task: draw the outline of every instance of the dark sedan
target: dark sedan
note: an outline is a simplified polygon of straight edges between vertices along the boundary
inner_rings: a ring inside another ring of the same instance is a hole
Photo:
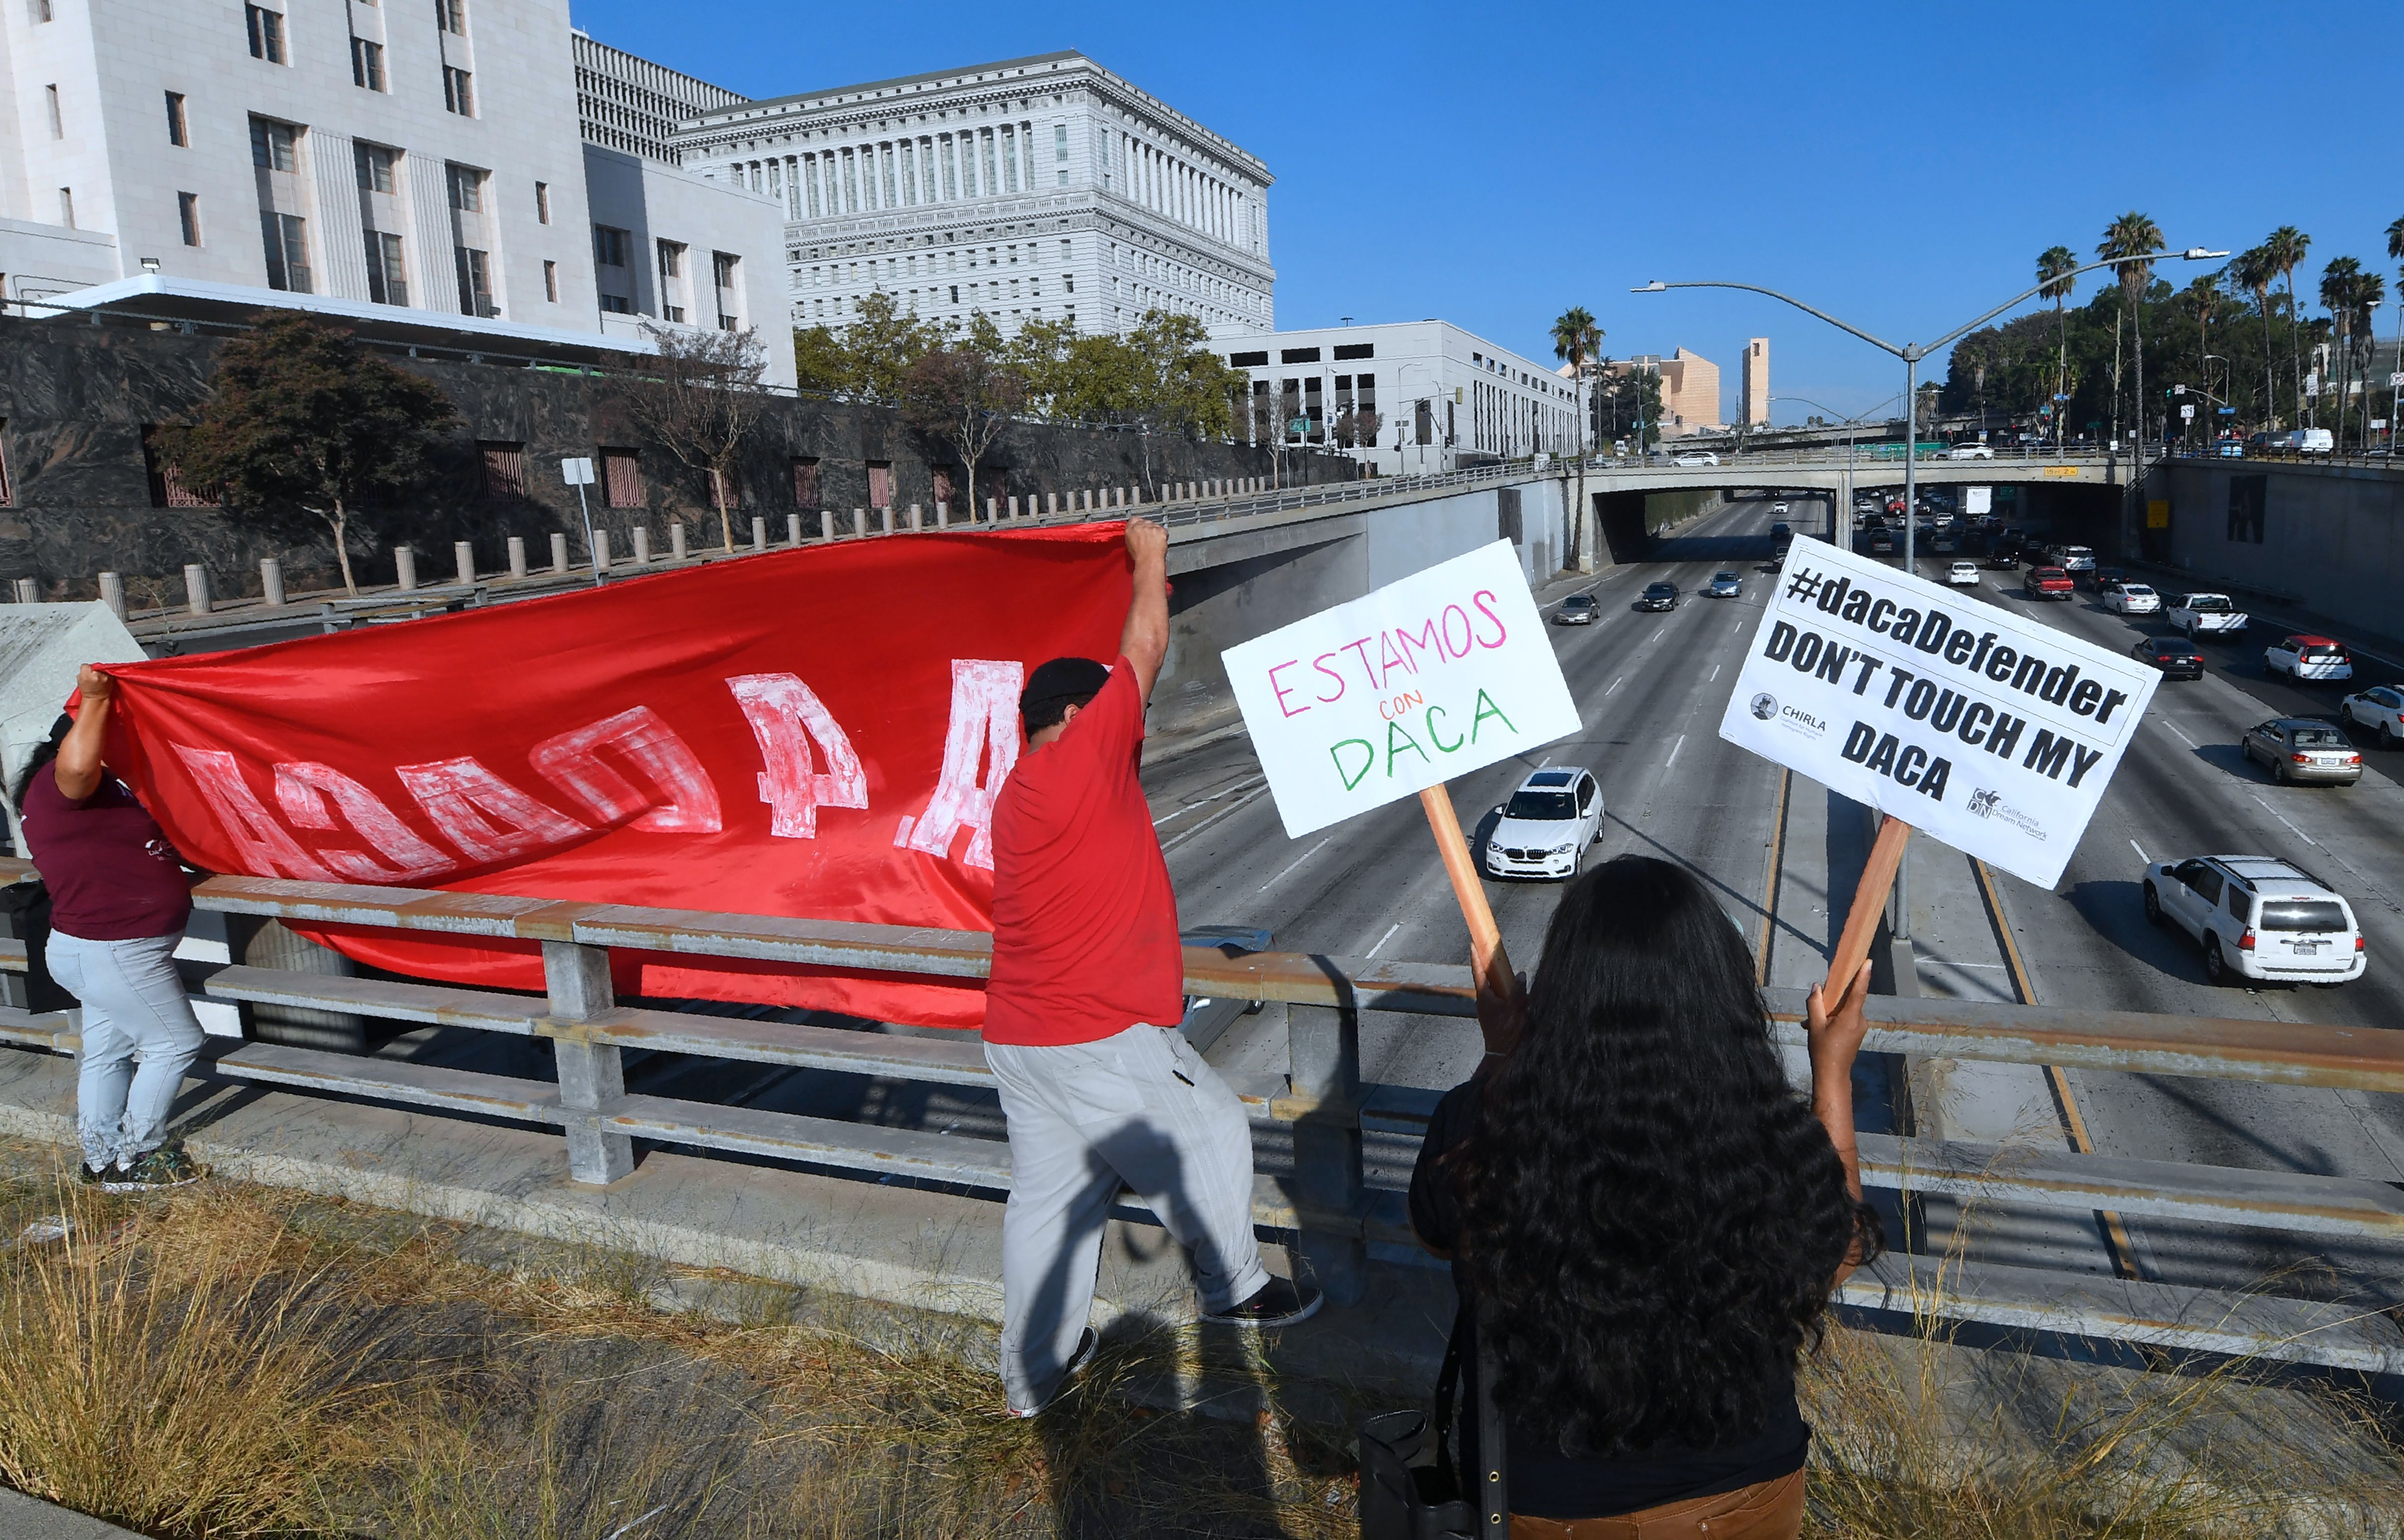
[[[1642,610],[1675,610],[1681,593],[1674,582],[1657,581],[1648,585],[1636,603],[1636,609]]]
[[[2200,679],[2204,672],[2204,657],[2199,649],[2183,637],[2143,637],[2132,647],[2132,656],[2160,670],[2166,679]]]

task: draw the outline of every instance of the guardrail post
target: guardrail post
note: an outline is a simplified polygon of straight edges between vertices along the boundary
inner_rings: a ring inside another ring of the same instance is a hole
[[[833,517],[832,511],[822,510],[819,516],[820,522],[821,540],[831,543],[834,538]]]
[[[128,609],[121,574],[114,571],[103,571],[96,576],[100,599],[120,621],[126,617]]]
[[[596,573],[608,573],[611,568],[611,533],[605,529],[595,532],[594,539],[593,560]]]
[[[920,504],[915,502],[909,506],[907,517],[907,527],[910,532],[921,532],[924,528]]]
[[[1359,1106],[1361,1096],[1358,1009],[1347,982],[1330,969],[1344,1004],[1334,1007],[1289,1005],[1290,1096],[1302,1111],[1292,1126],[1297,1205],[1303,1211],[1298,1245],[1302,1259],[1319,1286],[1339,1306],[1357,1302],[1365,1288],[1366,1250],[1360,1227],[1366,1205]]]
[[[688,559],[687,531],[680,519],[670,525],[671,554],[673,559],[680,562]]]
[[[630,1136],[603,1132],[595,1117],[575,1118],[577,1113],[595,1114],[620,1101],[624,1094],[621,1049],[562,1037],[554,1040],[560,1102],[572,1118],[566,1126],[571,1179],[580,1183],[604,1185],[632,1174],[632,1141]],[[559,1022],[592,1021],[614,1008],[608,948],[573,943],[545,941],[542,949],[551,1017]]]
[[[985,502],[985,523],[992,524],[999,522],[999,515],[998,499],[989,497]]]
[[[767,549],[768,541],[766,518],[756,514],[751,520],[751,544],[754,553],[764,553]]]
[[[803,523],[802,515],[797,512],[791,512],[787,515],[787,530],[789,546],[797,548],[804,542]]]
[[[207,573],[203,565],[187,564],[184,567],[188,613],[197,616],[205,616],[211,612],[211,599]]]
[[[259,563],[263,602],[268,606],[282,607],[287,601],[282,568],[278,557],[262,558]]]
[[[894,510],[889,503],[879,508],[880,533],[890,536],[894,531]]]
[[[935,504],[935,525],[938,530],[948,529],[949,524],[948,502],[938,500]]]
[[[554,532],[550,535],[550,542],[552,556],[552,572],[555,575],[565,575],[568,570],[568,552],[567,538],[564,532]]]
[[[510,577],[514,580],[522,580],[528,575],[528,563],[524,538],[512,536],[507,539]]]
[[[401,592],[413,591],[417,584],[413,548],[404,545],[393,547],[397,585]]]
[[[467,541],[455,541],[454,549],[458,582],[464,586],[472,586],[475,581],[476,574],[472,544]]]

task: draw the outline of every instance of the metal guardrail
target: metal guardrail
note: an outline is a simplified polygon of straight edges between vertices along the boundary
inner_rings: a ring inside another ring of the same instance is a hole
[[[549,987],[542,997],[416,982],[338,977],[230,964],[185,964],[198,998],[299,1007],[550,1040],[557,1065],[556,1084],[259,1042],[231,1044],[205,1070],[216,1077],[516,1121],[561,1131],[574,1180],[608,1183],[633,1170],[636,1138],[1003,1194],[1011,1183],[1004,1142],[626,1092],[622,1057],[627,1048],[781,1065],[808,1071],[982,1086],[991,1084],[977,1040],[907,1037],[620,1005],[610,989],[609,953],[617,949],[749,959],[904,975],[984,977],[991,937],[975,932],[245,877],[212,877],[194,889],[197,906],[217,913],[539,944]],[[1256,1179],[1255,1220],[1286,1235],[1334,1297],[1352,1300],[1366,1288],[1367,1246],[1410,1240],[1400,1194],[1366,1186],[1363,1135],[1419,1135],[1439,1093],[1360,1079],[1359,1017],[1366,1010],[1473,1017],[1466,966],[1188,947],[1185,986],[1189,996],[1285,1003],[1290,1020],[1288,1072],[1276,1083],[1236,1086],[1255,1118],[1291,1128],[1293,1174]],[[1870,1051],[2290,1085],[2404,1092],[2404,1034],[2300,1024],[1882,997],[1871,1001]],[[2327,1304],[2012,1267],[1942,1266],[1929,1257],[1892,1256],[1847,1282],[1846,1303],[2175,1347],[2404,1373],[2404,1336],[2387,1317]],[[1865,1135],[1864,1181],[1898,1191],[2404,1243],[2404,1193],[2383,1182]],[[79,1046],[73,1016],[0,1009],[0,1043],[61,1053]],[[1765,991],[1775,1035],[1800,1043],[1801,991]],[[0,943],[0,969],[23,969],[22,944]],[[25,862],[0,861],[0,882],[28,874]]]

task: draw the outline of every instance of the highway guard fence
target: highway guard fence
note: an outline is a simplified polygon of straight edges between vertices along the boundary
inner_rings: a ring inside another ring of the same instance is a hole
[[[991,936],[981,932],[219,875],[194,889],[197,908],[224,915],[538,944],[548,989],[541,996],[404,980],[333,976],[231,963],[184,963],[196,1000],[311,1010],[549,1041],[557,1069],[552,1082],[257,1040],[217,1040],[195,1074],[555,1129],[573,1180],[605,1185],[633,1171],[636,1141],[764,1157],[818,1169],[1006,1196],[1011,1180],[1006,1142],[627,1091],[622,1059],[628,1049],[777,1066],[794,1071],[991,1089],[975,1034],[935,1038],[712,1015],[619,1002],[610,981],[613,950],[743,959],[903,976],[968,980],[986,974]],[[1205,1001],[1282,1003],[1289,1018],[1287,1071],[1272,1083],[1236,1085],[1254,1120],[1291,1130],[1292,1175],[1256,1177],[1255,1214],[1341,1303],[1367,1288],[1370,1249],[1410,1243],[1403,1195],[1365,1182],[1363,1135],[1422,1135],[1439,1091],[1363,1082],[1359,1030],[1366,1011],[1475,1017],[1467,966],[1188,946],[1185,991]],[[1854,1276],[1839,1298],[1863,1309],[2404,1373],[2404,1336],[2384,1315],[2326,1302],[1896,1254]],[[2404,1034],[2300,1024],[1874,996],[1869,1051],[2294,1086],[2404,1093]],[[2404,1194],[2386,1182],[1869,1135],[1861,1138],[1865,1182],[1876,1187],[2198,1225],[2254,1227],[2360,1242],[2404,1243]],[[33,1014],[17,998],[0,1012],[0,1044],[72,1056],[79,1047],[77,1012]],[[1775,1035],[1800,1044],[1801,991],[1765,991]],[[24,971],[23,943],[0,943],[0,969]],[[25,861],[0,861],[0,884],[34,875]]]

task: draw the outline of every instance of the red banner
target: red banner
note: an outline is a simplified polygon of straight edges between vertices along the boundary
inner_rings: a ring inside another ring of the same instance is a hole
[[[237,651],[108,666],[120,684],[108,756],[193,865],[222,873],[892,924],[990,929],[992,800],[1022,748],[1015,704],[1025,672],[1054,655],[1113,656],[1130,590],[1121,525],[1009,533],[943,533],[841,543],[609,583],[608,587]],[[788,965],[622,951],[614,959],[620,993],[761,1001],[970,1029],[983,1019],[982,985],[847,975]],[[406,973],[486,987],[542,988],[538,947],[477,938],[408,937],[330,929],[308,932],[363,962]]]

